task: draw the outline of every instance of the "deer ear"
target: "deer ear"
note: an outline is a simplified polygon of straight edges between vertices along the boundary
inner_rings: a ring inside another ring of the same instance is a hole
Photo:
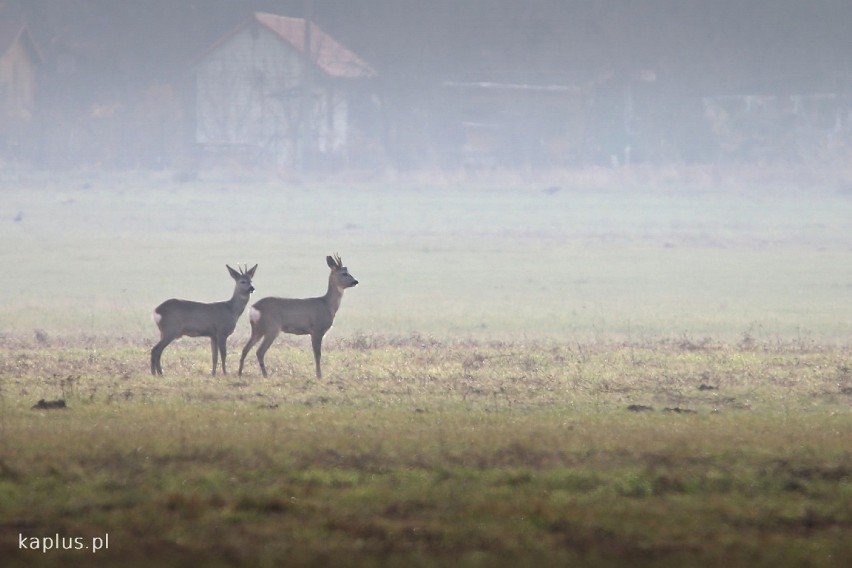
[[[239,279],[240,275],[239,273],[232,268],[226,264],[226,268],[227,268],[232,278],[237,279]]]
[[[339,268],[339,267],[335,261],[332,257],[333,256],[327,256],[326,260],[328,265],[331,269],[335,269]]]
[[[251,269],[246,272],[246,274],[250,277],[248,278],[253,278],[256,270],[258,266],[256,263]]]

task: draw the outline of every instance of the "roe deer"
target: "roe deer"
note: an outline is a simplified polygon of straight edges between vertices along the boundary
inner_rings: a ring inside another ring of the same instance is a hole
[[[249,270],[242,269],[239,273],[226,264],[231,277],[237,282],[231,299],[223,302],[207,303],[174,299],[169,299],[155,308],[153,315],[154,320],[160,330],[161,338],[151,351],[151,375],[163,375],[160,361],[163,350],[174,340],[182,336],[199,337],[210,337],[212,352],[212,376],[216,374],[218,354],[221,354],[222,372],[226,375],[226,345],[228,336],[234,331],[237,321],[244,310],[254,289],[251,280],[256,270],[257,264]]]
[[[256,354],[263,376],[267,378],[267,372],[264,362],[264,355],[280,332],[298,335],[310,335],[313,349],[317,378],[322,378],[321,367],[321,343],[326,332],[331,328],[345,289],[357,285],[358,281],[350,275],[347,268],[343,266],[339,254],[334,257],[327,256],[326,261],[331,270],[327,291],[324,296],[304,299],[297,299],[266,297],[253,304],[249,313],[252,333],[242,352],[238,374],[242,374],[244,360],[252,347],[263,337],[263,341]]]

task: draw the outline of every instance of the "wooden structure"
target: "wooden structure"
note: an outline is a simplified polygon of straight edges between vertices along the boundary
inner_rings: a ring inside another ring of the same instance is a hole
[[[490,169],[499,166],[512,168],[523,167],[551,167],[578,163],[582,157],[586,124],[586,108],[588,104],[588,93],[579,87],[564,85],[540,85],[486,82],[448,82],[444,84],[457,108],[462,135],[461,162],[466,169]]]
[[[25,23],[14,18],[5,19],[6,14],[0,11],[0,136],[6,139],[6,145],[15,143],[15,135],[31,121],[35,110],[38,72],[42,61],[42,57]]]
[[[267,163],[296,168],[333,166],[344,161],[351,131],[354,100],[368,98],[364,80],[375,77],[376,73],[369,65],[314,24],[308,30],[304,19],[255,12],[251,18],[211,47],[195,66],[196,110],[195,140],[207,153],[237,155],[253,163]]]
[[[809,93],[786,95],[762,94],[703,97],[705,116],[718,148],[718,159],[736,161],[794,161],[802,159],[827,158],[838,152],[844,154],[852,136],[852,114],[847,97],[836,93]]]

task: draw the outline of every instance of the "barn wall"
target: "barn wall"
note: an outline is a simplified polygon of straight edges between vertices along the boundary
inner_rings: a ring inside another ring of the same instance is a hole
[[[322,93],[318,100],[318,119],[315,123],[317,127],[317,150],[321,153],[335,154],[343,151],[347,141],[348,127],[348,101],[339,90],[329,88]]]
[[[296,53],[288,49],[268,31],[256,28],[254,33],[246,28],[208,55],[197,70],[197,120],[196,141],[201,144],[247,145],[262,148],[279,145],[292,135],[291,130],[295,122],[294,109],[287,99],[288,92],[293,94],[298,109],[298,89],[301,64]]]
[[[196,142],[206,148],[242,152],[251,161],[270,161],[285,165],[294,164],[300,131],[302,85],[301,80],[303,66],[301,54],[281,40],[266,28],[249,26],[236,34],[210,53],[197,68],[197,109]],[[318,72],[314,79],[312,147],[314,153],[326,154],[343,152],[347,139],[348,107],[343,91],[332,88],[333,83]]]
[[[36,81],[36,74],[34,65],[27,51],[20,42],[15,42],[0,58],[0,113],[5,120],[20,121],[27,121],[31,118],[34,108]]]

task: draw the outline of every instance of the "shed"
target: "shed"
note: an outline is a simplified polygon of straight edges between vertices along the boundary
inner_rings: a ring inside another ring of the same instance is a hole
[[[310,26],[310,50],[305,50],[306,25],[304,19],[259,12],[214,44],[195,65],[196,111],[195,142],[208,152],[238,154],[254,162],[270,162],[283,166],[338,162],[344,158],[352,133],[354,108],[369,97],[365,80],[376,76],[376,72],[363,60],[314,24]]]
[[[38,68],[42,62],[42,58],[26,24],[15,18],[8,18],[4,10],[6,6],[0,5],[0,122],[0,130],[6,131],[16,123],[27,122],[31,119],[35,106]]]
[[[706,119],[717,144],[720,159],[737,161],[752,160],[772,161],[826,158],[838,152],[844,156],[852,134],[852,113],[848,97],[840,93],[821,93],[729,95],[704,97],[703,102]]]
[[[484,82],[445,82],[444,87],[450,90],[451,98],[456,101],[462,144],[460,151],[461,164],[467,169],[494,168],[500,165],[507,167],[549,167],[573,164],[581,160],[585,140],[588,91],[578,85]]]

